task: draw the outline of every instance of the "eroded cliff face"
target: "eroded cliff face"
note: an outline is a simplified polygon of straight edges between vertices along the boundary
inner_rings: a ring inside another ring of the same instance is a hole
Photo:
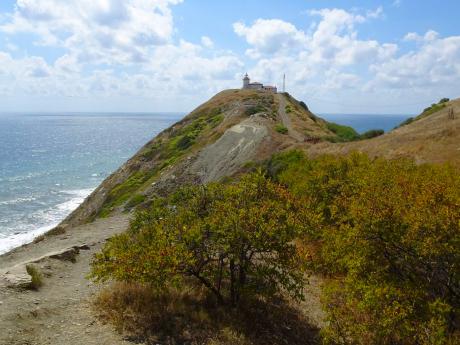
[[[316,117],[289,96],[254,90],[227,90],[218,94],[189,114],[185,118],[164,131],[148,143],[144,147],[103,182],[63,223],[73,225],[81,224],[97,218],[129,210],[146,203],[156,195],[165,195],[175,190],[178,186],[191,183],[206,183],[239,173],[248,162],[259,162],[270,157],[275,152],[303,143],[309,133],[326,137],[333,135],[326,127],[325,122]],[[276,128],[281,125],[289,125],[289,130],[284,134],[279,133]]]

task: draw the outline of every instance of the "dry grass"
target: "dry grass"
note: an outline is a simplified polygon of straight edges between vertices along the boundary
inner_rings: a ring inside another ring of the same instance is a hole
[[[173,290],[160,294],[155,292],[146,285],[118,283],[102,291],[97,297],[94,303],[94,309],[101,319],[114,325],[117,330],[132,340],[144,341],[148,344],[180,344],[237,345],[314,344],[318,343],[318,330],[309,324],[304,316],[299,310],[280,299],[269,301],[256,300],[243,302],[238,308],[219,307],[215,304],[212,298],[202,291],[192,289],[183,291]]]
[[[453,165],[460,167],[460,116],[453,119],[448,119],[449,108],[455,113],[460,113],[460,98],[453,101],[449,102],[449,106],[444,108],[439,111],[428,116],[423,117],[418,120],[378,137],[368,140],[346,143],[322,143],[315,145],[305,147],[306,152],[312,157],[323,154],[347,154],[354,151],[364,152],[371,156],[383,157],[388,159],[404,157],[413,159],[418,163],[444,163],[448,162]]]

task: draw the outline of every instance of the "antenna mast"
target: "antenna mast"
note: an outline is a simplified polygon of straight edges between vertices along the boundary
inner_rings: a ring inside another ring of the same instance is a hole
[[[286,92],[285,87],[285,77],[286,77],[284,73],[283,75],[283,93],[285,93]]]

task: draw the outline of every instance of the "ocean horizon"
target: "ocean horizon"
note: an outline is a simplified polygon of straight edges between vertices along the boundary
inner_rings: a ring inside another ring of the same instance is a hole
[[[184,113],[41,113],[0,113],[0,254],[32,241],[35,237],[54,227],[82,203],[86,197],[109,175],[113,172],[147,142],[158,133],[183,117]]]
[[[182,118],[185,113],[88,113],[84,112],[62,113],[0,113],[0,254],[27,243],[57,225],[69,214],[109,175],[113,172],[147,142],[163,130]],[[379,128],[389,131],[410,116],[405,115],[321,114],[322,118],[341,124],[351,126],[361,133],[367,130]]]

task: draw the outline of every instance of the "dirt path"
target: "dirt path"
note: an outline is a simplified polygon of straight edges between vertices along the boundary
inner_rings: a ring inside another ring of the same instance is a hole
[[[104,241],[111,236],[124,230],[128,224],[128,219],[125,215],[99,220],[93,223],[70,229],[64,234],[48,238],[36,244],[32,244],[0,257],[0,345],[41,345],[48,344],[77,345],[86,344],[110,345],[133,344],[123,339],[110,326],[100,324],[95,317],[90,308],[90,298],[99,288],[85,278],[89,271],[89,264],[94,253],[100,249]],[[37,258],[41,259],[34,264],[44,273],[44,285],[37,291],[26,290],[6,286],[5,273]],[[80,247],[79,254],[75,255],[75,263],[68,260],[73,256],[57,255],[61,258],[51,258],[48,254],[62,252],[74,247]]]
[[[305,137],[300,133],[293,128],[290,117],[289,116],[286,112],[286,100],[284,95],[282,94],[276,94],[277,99],[279,104],[279,108],[278,113],[284,126],[288,129],[288,135],[297,141],[302,142],[304,141]]]

